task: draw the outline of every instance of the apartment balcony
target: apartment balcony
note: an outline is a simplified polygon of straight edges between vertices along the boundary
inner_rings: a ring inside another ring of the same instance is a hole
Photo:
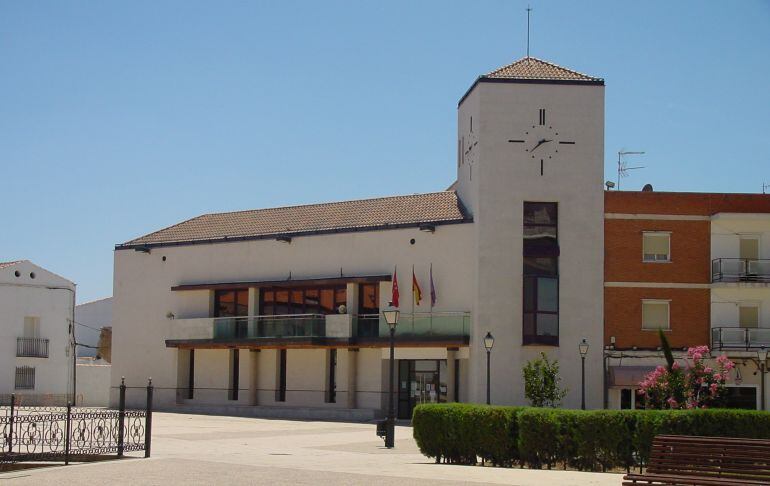
[[[172,320],[165,344],[169,347],[270,347],[354,346],[359,344],[379,347],[389,341],[389,329],[381,315],[321,314],[295,314],[291,315],[257,316],[222,318],[179,319]],[[468,344],[470,332],[470,313],[463,312],[401,314],[396,330],[396,339],[399,344],[414,343],[427,345],[434,343],[458,346]]]
[[[49,358],[49,339],[37,338],[31,338],[19,337],[17,340],[17,344],[16,357]]]
[[[720,349],[748,350],[754,348],[766,347],[770,348],[770,328],[752,328],[730,327],[716,327],[711,329],[712,335],[712,349]]]
[[[737,282],[760,283],[770,283],[770,259],[752,259],[730,258],[720,258],[712,260],[712,282]]]

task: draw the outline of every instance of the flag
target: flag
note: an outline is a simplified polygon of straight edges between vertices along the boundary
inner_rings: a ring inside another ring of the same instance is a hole
[[[431,308],[435,306],[437,300],[432,271],[432,264],[431,262],[430,269],[430,290]]]
[[[392,287],[392,296],[391,303],[392,307],[399,307],[399,293],[397,275],[397,270],[394,266],[393,280]]]
[[[414,266],[412,269],[412,289],[415,305],[420,305],[422,298],[422,294],[421,289],[415,275],[414,270]]]

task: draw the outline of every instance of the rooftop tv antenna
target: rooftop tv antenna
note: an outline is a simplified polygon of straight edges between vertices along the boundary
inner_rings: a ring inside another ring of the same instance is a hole
[[[643,155],[646,153],[643,151],[626,151],[622,148],[618,153],[618,158],[617,165],[618,163],[617,176],[617,190],[620,190],[620,182],[621,178],[628,177],[628,171],[640,169],[645,168],[644,166],[637,166],[629,167],[624,157],[627,155]]]
[[[770,189],[770,183],[763,183],[762,188],[762,192],[763,194],[767,194],[767,189]]]
[[[526,8],[527,14],[527,46],[526,57],[529,58],[530,56],[530,16],[532,9],[528,4],[527,10]]]

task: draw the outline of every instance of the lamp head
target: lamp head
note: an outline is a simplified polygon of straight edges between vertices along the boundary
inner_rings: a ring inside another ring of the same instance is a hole
[[[487,333],[483,340],[484,344],[485,349],[490,352],[493,347],[494,343],[494,338],[491,332],[487,332]]]
[[[384,318],[386,322],[391,329],[395,329],[395,328],[398,323],[399,318],[400,314],[400,311],[396,309],[390,309],[382,312]]]
[[[589,347],[589,345],[586,338],[583,338],[579,344],[579,350],[581,357],[585,357],[587,354]]]
[[[757,354],[758,354],[758,358],[760,362],[761,363],[765,363],[767,359],[768,355],[768,351],[765,346],[761,346],[760,349]]]

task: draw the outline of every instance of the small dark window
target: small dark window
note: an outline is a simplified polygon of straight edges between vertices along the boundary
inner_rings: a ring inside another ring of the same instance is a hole
[[[330,349],[328,359],[328,379],[326,397],[326,403],[336,403],[336,377],[337,355],[337,349]]]
[[[523,344],[558,345],[559,327],[558,323],[559,299],[558,257],[559,251],[557,236],[558,215],[556,203],[540,202],[525,202],[523,216]]]
[[[18,277],[16,278],[20,277],[21,274],[20,271],[16,270],[14,273],[15,277]]]
[[[228,399],[236,401],[239,399],[239,349],[230,349],[230,380],[229,395]]]
[[[34,390],[35,386],[35,368],[28,366],[21,366],[15,368],[15,390]]]
[[[35,272],[31,272],[29,275],[31,279],[35,279],[36,277],[36,276]]]
[[[621,399],[620,408],[624,410],[631,409],[633,408],[633,390],[625,388],[626,389],[621,389]]]

